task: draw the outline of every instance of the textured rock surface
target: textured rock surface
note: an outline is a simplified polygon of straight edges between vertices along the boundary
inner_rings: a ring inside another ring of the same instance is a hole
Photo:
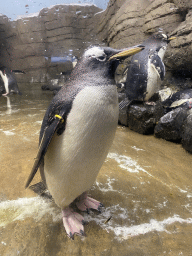
[[[93,43],[97,42],[94,31],[95,23],[98,19],[93,15],[102,10],[93,5],[57,5],[49,9],[47,8],[41,10],[38,16],[21,18],[10,22],[6,16],[0,16],[0,49],[1,53],[0,58],[0,63],[13,69],[25,70],[26,74],[25,76],[17,75],[17,80],[20,82],[45,82],[51,77],[51,73],[57,74],[58,71],[69,71],[65,64],[58,63],[54,65],[48,61],[50,57],[64,57],[68,60],[71,60],[72,56],[80,56],[83,50]],[[70,70],[73,69],[71,65]]]
[[[120,48],[140,43],[148,37],[152,33],[161,28],[167,33],[172,34],[177,36],[177,40],[172,41],[166,54],[165,64],[173,73],[178,71],[187,78],[191,79],[192,61],[192,2],[189,0],[172,0],[155,0],[151,1],[147,0],[135,0],[134,2],[130,0],[111,0],[108,5],[108,8],[103,12],[94,5],[57,5],[51,8],[46,8],[41,10],[38,16],[21,18],[10,22],[6,16],[0,16],[0,64],[13,69],[20,69],[26,71],[26,76],[17,75],[18,82],[30,81],[33,82],[45,82],[58,70],[52,67],[53,72],[50,72],[49,65],[44,57],[59,56],[81,56],[83,50],[92,44],[100,44],[104,43],[115,48]]]
[[[130,129],[135,131],[141,134],[151,134],[154,132],[154,128],[156,124],[156,123],[164,113],[164,111],[161,104],[159,103],[154,104],[156,105],[149,105],[140,103],[138,103],[130,106],[129,107],[127,115],[128,115],[128,126]]]
[[[168,48],[165,58],[165,64],[173,71],[181,68],[191,72],[192,66],[192,18],[192,2],[189,0],[180,1],[176,0],[172,1],[168,0],[156,0],[152,1],[144,0],[138,0],[134,1],[126,0],[121,2],[116,11],[115,15],[111,15],[112,13],[108,9],[103,13],[100,14],[101,18],[98,28],[98,36],[104,41],[112,47],[124,47],[139,43],[146,39],[151,33],[155,32],[161,27],[166,33],[178,36],[177,40],[173,40]],[[117,5],[118,1],[112,0],[109,5],[112,10]],[[191,78],[191,73],[187,76]]]
[[[152,1],[144,0],[142,1],[138,0],[134,1],[134,5],[131,0],[125,0],[123,4],[120,6],[115,15],[109,18],[108,10],[105,11],[105,14],[100,14],[106,17],[105,19],[101,19],[98,30],[98,34],[103,36],[106,35],[104,39],[109,45],[119,47],[133,44],[140,43],[147,38],[149,33],[156,32],[159,28],[163,28],[167,33],[171,33],[180,23],[183,20],[176,5],[167,0],[158,0]],[[101,33],[106,29],[109,33]],[[111,0],[111,5],[113,3]]]
[[[154,133],[155,131],[155,136],[159,138],[164,138],[162,139],[173,141],[177,141],[181,140],[182,126],[184,124],[185,120],[187,117],[187,109],[185,108],[179,107],[167,113],[167,114],[160,118],[159,122],[158,123],[155,127]]]
[[[192,67],[191,62],[192,64],[192,10],[191,10],[187,13],[186,17],[185,21],[184,21],[174,30],[172,34],[176,36],[178,40],[173,40],[170,44],[172,45],[171,46],[168,52],[167,50],[166,56],[166,60],[165,64],[170,68],[174,70],[177,70],[183,75],[191,77]]]
[[[187,117],[187,118],[184,125],[183,124],[182,137],[182,141],[181,141],[183,148],[185,148],[188,152],[192,153],[192,113],[190,113]]]
[[[149,0],[138,0],[134,1],[128,0],[121,1],[118,6],[118,1],[110,0],[109,7],[105,12],[98,14],[100,16],[98,29],[97,31],[99,39],[103,41],[110,46],[118,48],[132,45],[142,43],[151,33],[156,32],[160,27],[167,34],[176,36],[178,38],[169,44],[164,60],[167,73],[165,79],[162,84],[162,88],[167,87],[171,87],[173,91],[189,88],[192,86],[192,70],[192,36],[192,2],[188,0],[178,1],[162,0],[147,1]],[[127,108],[120,110],[119,123],[129,127],[135,131],[146,134],[153,131],[155,121],[150,116],[146,115],[147,112],[144,105],[132,106],[128,111]],[[117,78],[118,82],[123,82],[121,75],[127,65],[124,61],[119,69]],[[174,129],[180,129],[176,136],[169,137],[169,139],[181,139],[180,126]],[[133,118],[129,119],[129,114],[130,110]],[[159,121],[157,116],[155,122]],[[116,13],[114,13],[114,8],[116,8]],[[123,94],[118,97],[121,99]],[[140,115],[142,111],[144,115]]]

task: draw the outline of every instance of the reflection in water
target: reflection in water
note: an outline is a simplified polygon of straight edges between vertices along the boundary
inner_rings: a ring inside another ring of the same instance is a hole
[[[8,114],[8,115],[12,113],[11,103],[10,98],[9,96],[5,97],[7,98],[7,109],[6,114]]]
[[[188,154],[180,145],[157,139],[153,136],[144,136],[131,131],[127,128],[118,127],[114,143],[102,168],[95,183],[89,192],[91,196],[104,203],[105,207],[100,215],[94,212],[89,213],[82,213],[89,224],[85,226],[86,238],[76,237],[72,244],[65,234],[62,224],[60,209],[49,199],[43,199],[24,187],[25,183],[33,164],[37,152],[39,131],[45,111],[53,95],[49,92],[40,90],[38,85],[26,85],[22,90],[23,96],[14,95],[0,98],[0,158],[1,162],[0,181],[0,224],[1,230],[0,255],[13,255],[13,247],[24,255],[32,255],[36,249],[38,255],[52,255],[45,253],[46,247],[51,242],[50,253],[58,248],[58,240],[61,253],[70,252],[71,245],[76,255],[80,254],[78,250],[89,252],[90,248],[95,248],[95,255],[118,255],[119,242],[122,254],[127,256],[127,251],[131,251],[135,255],[180,255],[190,255],[192,250],[191,242],[192,236],[191,232],[192,224],[192,180],[191,167],[192,155]],[[34,241],[34,233],[39,242],[29,245],[29,240]],[[37,176],[34,182],[38,182],[41,177]],[[26,230],[28,235],[24,235]],[[108,254],[103,253],[107,250]],[[89,255],[93,255],[90,251]]]

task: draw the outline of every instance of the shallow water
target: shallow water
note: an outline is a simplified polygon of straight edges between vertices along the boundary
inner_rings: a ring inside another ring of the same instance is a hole
[[[82,214],[89,223],[85,226],[86,238],[76,236],[74,242],[66,236],[62,223],[60,210],[52,201],[38,197],[32,191],[23,189],[37,152],[39,131],[45,111],[53,95],[49,92],[43,92],[38,85],[28,85],[21,89],[23,96],[14,95],[9,98],[0,97],[0,158],[1,162],[0,183],[0,255],[115,255],[192,255],[192,174],[191,169],[192,155],[188,154],[180,145],[154,138],[154,136],[143,136],[119,125],[113,145],[95,183],[88,193],[106,205],[101,214],[94,212]],[[40,179],[38,174],[34,182]],[[106,220],[111,217],[107,223]]]

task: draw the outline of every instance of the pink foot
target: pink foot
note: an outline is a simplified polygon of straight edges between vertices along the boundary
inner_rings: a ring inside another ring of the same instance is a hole
[[[154,102],[148,102],[148,101],[144,103],[147,105],[152,105],[153,106],[157,104]]]
[[[78,235],[84,236],[84,229],[83,224],[85,223],[84,220],[83,216],[73,211],[72,208],[68,207],[68,208],[62,210],[63,216],[63,221],[64,227],[68,236],[73,239],[74,239],[74,234],[76,233]]]
[[[76,201],[76,206],[77,206],[79,210],[84,211],[90,212],[89,211],[89,209],[94,209],[99,211],[99,212],[101,211],[101,207],[104,205],[102,204],[98,201],[90,197],[88,197],[86,192],[84,193],[79,197],[79,201],[77,203]]]

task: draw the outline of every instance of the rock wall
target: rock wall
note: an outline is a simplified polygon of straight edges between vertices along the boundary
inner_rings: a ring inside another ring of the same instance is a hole
[[[0,16],[0,53],[0,63],[12,69],[17,69],[25,71],[26,75],[17,75],[18,82],[45,82],[54,73],[70,71],[72,69],[72,65],[70,61],[67,61],[61,65],[57,63],[50,63],[50,57],[64,57],[69,60],[74,56],[79,57],[84,49],[88,47],[91,44],[97,43],[95,36],[94,30],[97,19],[94,15],[102,10],[93,5],[57,5],[51,8],[45,8],[41,10],[39,14],[33,17],[27,17],[18,19],[15,21],[9,21],[6,16]]]
[[[178,39],[171,42],[165,57],[165,64],[170,69],[178,71],[178,69],[188,71],[188,73],[192,72],[192,0],[134,0],[136,1],[128,0],[121,1],[115,0],[111,0],[108,8],[105,12],[100,14],[99,24],[97,32],[98,38],[110,46],[118,48],[129,46],[140,43],[148,37],[152,33],[156,32],[160,28],[170,35],[175,35]]]
[[[42,9],[36,16],[17,19],[16,21],[11,21],[5,16],[0,16],[0,65],[4,65],[12,69],[19,69],[25,71],[27,75],[17,75],[18,82],[45,82],[56,74],[62,71],[69,71],[73,68],[70,59],[73,55],[78,57],[82,54],[83,50],[92,44],[104,44],[115,48],[119,48],[141,43],[152,33],[161,28],[167,33],[176,36],[178,40],[173,40],[168,48],[165,58],[166,69],[171,71],[173,75],[179,73],[186,78],[192,78],[192,0],[110,0],[107,9],[103,12],[94,5],[57,5],[51,8]],[[51,57],[64,57],[69,60],[61,64],[51,62]]]

